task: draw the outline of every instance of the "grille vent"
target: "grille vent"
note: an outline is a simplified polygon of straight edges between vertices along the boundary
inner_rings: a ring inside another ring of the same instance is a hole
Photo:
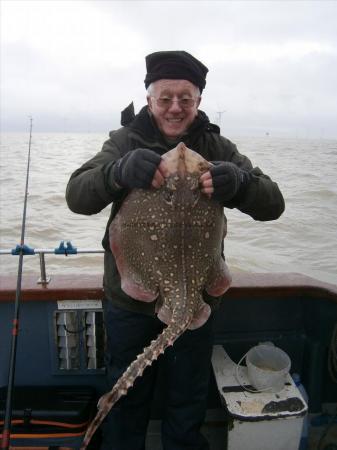
[[[86,340],[87,362],[87,369],[99,369],[104,367],[104,335],[103,316],[102,312],[93,311],[85,312],[85,328]]]
[[[55,324],[57,347],[57,368],[62,371],[67,371],[96,370],[104,368],[104,358],[105,336],[102,311],[95,311],[78,310],[74,311],[59,311],[55,312]]]
[[[56,313],[57,336],[58,358],[58,367],[62,370],[75,370],[80,368],[80,361],[79,352],[80,348],[79,344],[78,321],[77,313],[74,311],[69,311],[65,312],[60,312]]]

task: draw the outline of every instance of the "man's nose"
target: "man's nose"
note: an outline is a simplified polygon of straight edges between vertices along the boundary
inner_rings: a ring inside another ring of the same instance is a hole
[[[172,103],[169,109],[169,112],[181,112],[183,108],[180,105],[179,99],[174,99],[173,98]]]

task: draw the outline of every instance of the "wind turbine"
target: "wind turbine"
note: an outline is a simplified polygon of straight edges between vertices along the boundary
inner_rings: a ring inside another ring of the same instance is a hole
[[[217,121],[218,124],[221,129],[222,118],[222,114],[226,112],[226,110],[222,110],[224,111],[217,111],[218,116]]]

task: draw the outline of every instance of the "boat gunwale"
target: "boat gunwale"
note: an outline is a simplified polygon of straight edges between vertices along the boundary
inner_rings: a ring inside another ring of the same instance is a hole
[[[247,296],[251,298],[281,297],[306,296],[331,300],[337,303],[337,285],[321,281],[299,273],[256,273],[234,272],[232,285],[224,295],[222,300],[241,298]],[[102,275],[97,274],[54,275],[49,284],[38,284],[36,275],[28,274],[23,276],[21,291],[21,300],[25,302],[34,301],[78,300],[103,299]],[[15,276],[3,275],[0,279],[0,302],[11,302],[15,300],[17,280]]]

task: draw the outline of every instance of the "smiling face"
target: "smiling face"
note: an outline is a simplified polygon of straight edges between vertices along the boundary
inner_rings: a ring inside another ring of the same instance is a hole
[[[187,130],[194,120],[197,115],[197,111],[201,100],[199,89],[193,84],[186,80],[179,80],[164,79],[153,82],[149,87],[147,99],[149,108],[156,122],[158,127],[165,137],[173,139],[179,137]]]

